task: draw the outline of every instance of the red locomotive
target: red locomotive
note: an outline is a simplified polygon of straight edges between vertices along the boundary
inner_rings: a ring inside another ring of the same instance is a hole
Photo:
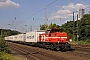
[[[40,34],[39,38],[40,40],[40,47],[50,48],[51,49],[62,50],[66,50],[70,49],[70,44],[68,44],[67,39],[68,41],[68,36],[66,32],[62,32],[62,30],[60,29],[54,28],[50,30],[49,29],[47,33]]]

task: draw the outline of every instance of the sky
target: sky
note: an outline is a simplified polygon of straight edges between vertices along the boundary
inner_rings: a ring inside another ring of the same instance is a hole
[[[29,32],[32,25],[32,30],[38,30],[40,25],[44,24],[48,24],[49,25],[50,23],[54,23],[61,26],[61,25],[66,23],[67,21],[71,21],[73,20],[72,15],[73,17],[72,13],[75,12],[75,17],[78,12],[78,10],[84,8],[82,9],[86,9],[85,10],[86,15],[90,10],[90,0],[0,0],[0,29],[9,29],[16,30],[21,32],[25,32],[27,30]],[[76,20],[76,17],[75,18]]]

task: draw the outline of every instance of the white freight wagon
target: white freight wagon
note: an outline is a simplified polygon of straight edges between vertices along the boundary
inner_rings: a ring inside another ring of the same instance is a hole
[[[15,41],[15,36],[13,35],[14,36],[9,36],[8,39],[10,41]]]
[[[38,43],[36,42],[40,41],[39,36],[39,35],[46,32],[44,31],[46,30],[40,30],[36,31],[28,32],[26,34],[26,42]]]
[[[18,35],[14,35],[15,39],[14,41],[16,42],[20,40],[18,40]]]
[[[9,36],[5,37],[4,36],[4,40],[8,40],[7,41],[9,40]]]
[[[19,34],[18,37],[18,41],[23,42],[25,42],[26,38],[26,34]]]

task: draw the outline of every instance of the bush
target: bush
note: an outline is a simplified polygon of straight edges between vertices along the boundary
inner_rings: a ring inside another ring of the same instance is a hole
[[[6,42],[2,36],[0,36],[0,52],[5,52],[10,53],[10,49],[8,48],[9,46]]]
[[[9,46],[5,40],[4,41],[4,36],[0,36],[0,60],[18,60],[15,58],[10,54],[9,55],[10,51]]]

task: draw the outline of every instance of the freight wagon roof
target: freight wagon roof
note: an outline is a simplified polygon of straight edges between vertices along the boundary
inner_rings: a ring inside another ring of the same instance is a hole
[[[25,35],[25,33],[21,34],[16,34],[19,35]]]

